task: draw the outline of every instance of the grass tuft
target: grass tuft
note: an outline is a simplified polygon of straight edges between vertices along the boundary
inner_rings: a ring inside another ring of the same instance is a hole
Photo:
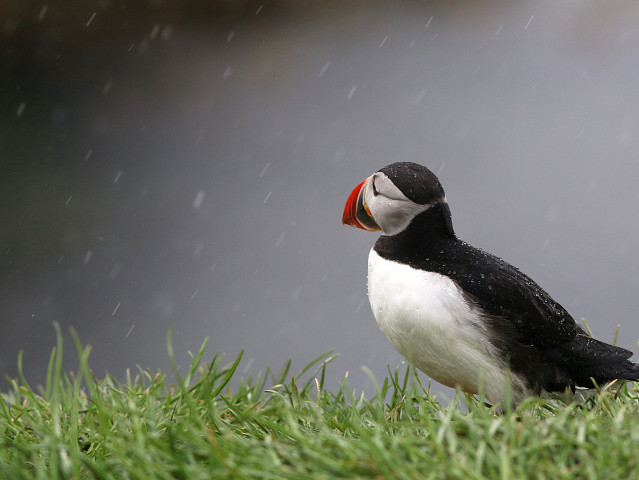
[[[89,366],[90,347],[84,346],[73,332],[80,367],[76,373],[62,371],[63,348],[61,330],[56,324],[57,344],[51,355],[45,385],[36,392],[19,373],[0,400],[0,478],[19,479],[277,479],[391,478],[402,479],[534,479],[637,478],[639,471],[639,396],[634,384],[605,386],[584,404],[553,402],[532,398],[516,408],[499,413],[476,397],[458,393],[450,404],[442,405],[409,367],[390,369],[381,383],[368,371],[376,390],[372,396],[352,390],[344,380],[333,392],[325,386],[327,365],[336,357],[329,352],[321,355],[295,374],[290,359],[278,374],[269,369],[255,377],[236,378],[242,354],[227,364],[218,352],[209,363],[203,360],[207,341],[192,357],[188,372],[181,377],[174,363],[170,334],[167,343],[175,380],[170,386],[165,373],[139,369],[120,382],[110,376],[97,380]]]

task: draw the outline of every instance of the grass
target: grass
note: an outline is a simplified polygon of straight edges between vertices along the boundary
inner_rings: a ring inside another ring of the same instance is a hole
[[[0,401],[0,478],[13,479],[312,479],[358,478],[437,479],[503,479],[516,478],[549,479],[637,478],[639,474],[639,394],[632,385],[600,390],[594,399],[581,405],[532,399],[500,414],[473,397],[458,394],[450,405],[441,405],[406,369],[391,371],[370,397],[351,391],[344,381],[333,393],[324,388],[325,371],[333,356],[323,355],[293,376],[289,360],[278,375],[269,370],[254,378],[238,379],[235,374],[242,355],[226,365],[219,353],[209,362],[203,362],[206,342],[193,358],[189,371],[168,387],[166,374],[140,370],[121,383],[110,377],[95,379],[88,362],[90,349],[75,339],[80,362],[78,373],[63,372],[61,335],[58,327],[58,344],[51,356],[46,384],[36,393],[23,378],[13,380]]]

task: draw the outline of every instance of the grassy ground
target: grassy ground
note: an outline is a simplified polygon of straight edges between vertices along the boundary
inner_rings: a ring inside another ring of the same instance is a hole
[[[604,390],[584,405],[553,403],[535,399],[499,415],[474,398],[459,394],[450,405],[442,406],[406,371],[393,371],[370,397],[353,393],[344,384],[337,392],[324,390],[324,374],[331,357],[325,354],[294,376],[288,362],[279,375],[269,371],[253,379],[235,379],[241,355],[227,366],[218,355],[209,363],[203,364],[204,346],[193,358],[190,371],[169,388],[164,375],[142,371],[120,383],[111,378],[95,379],[88,365],[89,349],[77,343],[81,367],[76,374],[62,372],[62,347],[61,340],[52,355],[46,385],[36,393],[24,380],[14,381],[0,402],[0,478],[13,479],[175,479],[245,478],[276,479],[394,478],[403,479],[497,479],[518,478],[553,479],[639,478],[639,395],[632,385],[614,391]]]

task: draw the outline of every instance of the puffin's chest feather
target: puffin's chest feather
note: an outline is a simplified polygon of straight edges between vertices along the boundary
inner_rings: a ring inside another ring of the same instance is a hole
[[[373,249],[369,256],[369,275],[368,282],[369,300],[376,320],[381,330],[395,348],[415,365],[437,381],[452,386],[463,385],[467,391],[478,390],[478,370],[487,375],[503,375],[503,362],[488,339],[488,333],[482,321],[480,308],[468,302],[460,288],[451,279],[437,273],[425,271],[382,258]]]

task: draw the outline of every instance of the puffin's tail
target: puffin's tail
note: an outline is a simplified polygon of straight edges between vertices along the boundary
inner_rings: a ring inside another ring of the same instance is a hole
[[[584,373],[588,374],[588,384],[592,385],[591,377],[598,385],[602,385],[613,380],[639,381],[639,364],[633,362],[629,360],[624,360],[613,363],[593,365],[584,369]],[[578,385],[586,386],[583,382],[582,378]]]
[[[550,357],[559,365],[563,365],[575,386],[589,388],[593,388],[593,379],[599,385],[603,385],[614,380],[639,381],[639,365],[629,360],[633,353],[623,348],[605,343],[580,332],[572,341],[548,352]]]
[[[618,349],[617,354],[623,358],[599,358],[598,361],[590,364],[574,364],[570,366],[570,373],[576,385],[582,387],[593,388],[593,380],[598,385],[603,385],[614,380],[639,381],[639,364],[633,362],[628,359],[632,354],[630,351],[617,347],[613,347]],[[607,345],[607,349],[613,346]]]

